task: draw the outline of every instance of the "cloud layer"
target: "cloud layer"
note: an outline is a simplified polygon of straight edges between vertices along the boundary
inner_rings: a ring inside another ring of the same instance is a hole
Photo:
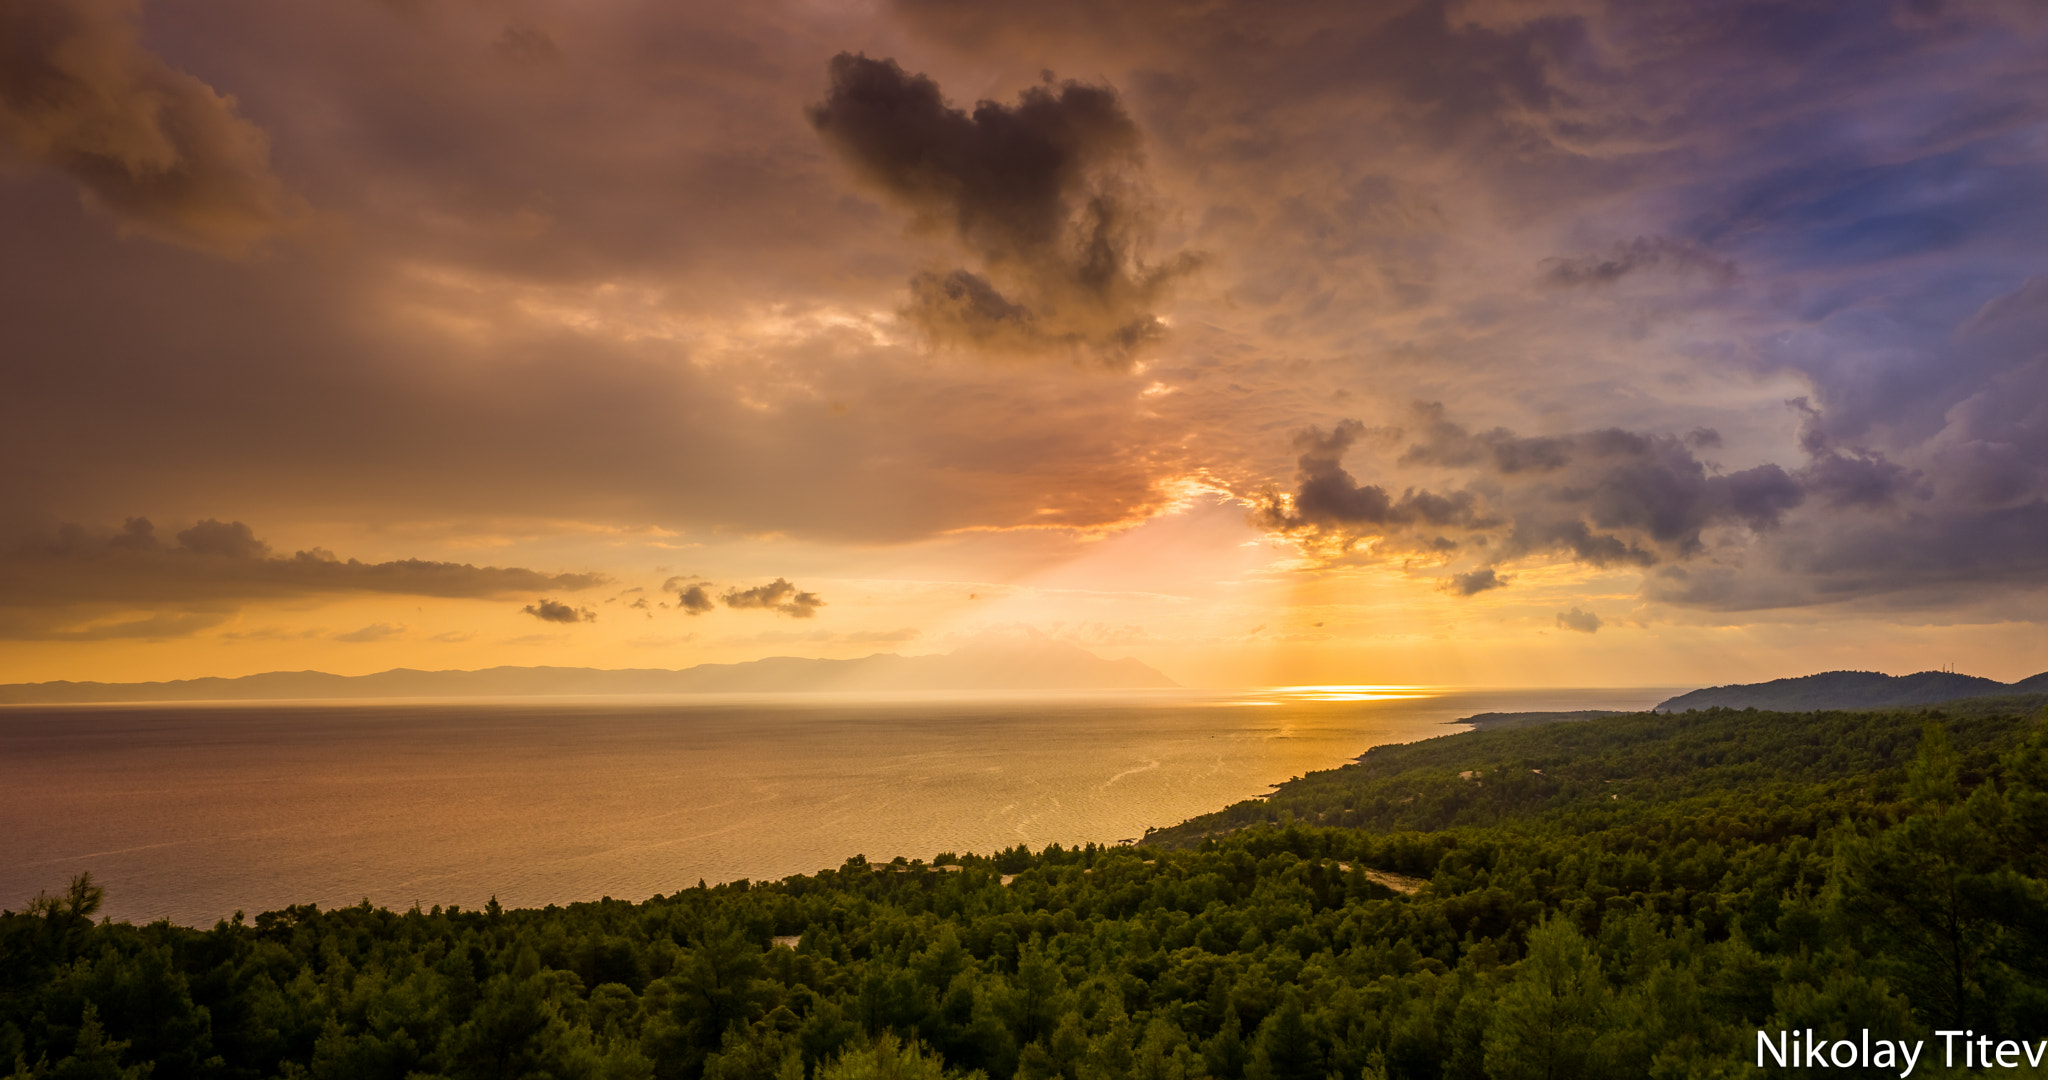
[[[196,633],[252,605],[312,596],[489,598],[504,617],[571,596],[582,576],[470,565],[466,547],[368,563],[270,550],[232,516],[304,537],[342,521],[395,535],[504,533],[517,566],[635,567],[652,600],[700,616],[727,602],[860,634],[851,600],[823,608],[785,578],[851,580],[840,566],[944,548],[949,577],[997,585],[1026,579],[1221,492],[1333,581],[1363,562],[1408,567],[1418,610],[1496,611],[1529,596],[1528,636],[1612,601],[1547,593],[1597,574],[1643,609],[1605,623],[1604,645],[1648,617],[2034,622],[2048,577],[2048,202],[2048,25],[2004,4],[1296,3],[966,5],[926,0],[864,6],[253,4],[138,6],[101,0],[25,0],[0,12],[0,326],[0,583],[9,635],[78,643]],[[669,553],[625,553],[627,534],[693,549],[694,576],[656,593]],[[198,524],[175,535],[56,526],[141,515]],[[1235,554],[1180,574],[1189,583],[1283,572]],[[411,624],[416,615],[363,611],[321,633]],[[1128,572],[1173,579],[1177,550]]]
[[[71,524],[21,543],[0,558],[0,636],[61,639],[84,633],[106,637],[166,637],[217,624],[240,605],[257,601],[364,594],[448,598],[499,598],[546,589],[581,590],[601,585],[609,579],[594,573],[547,573],[526,569],[410,559],[371,563],[341,558],[319,547],[279,556],[244,523],[204,519],[165,540],[147,518],[129,518],[120,530],[95,530]],[[155,609],[162,611],[81,630],[74,624],[103,613]]]

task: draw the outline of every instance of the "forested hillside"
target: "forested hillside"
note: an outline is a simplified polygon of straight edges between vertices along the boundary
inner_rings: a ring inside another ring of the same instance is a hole
[[[1938,725],[1960,754],[1961,782],[1972,787],[1987,775],[2001,749],[2032,719],[2048,715],[2048,694],[1950,702],[1935,710],[1780,713],[1750,709],[1613,715],[1591,722],[1558,722],[1505,730],[1487,730],[1371,749],[1355,764],[1294,779],[1263,799],[1251,800],[1170,828],[1147,832],[1146,843],[1174,845],[1258,823],[1298,822],[1391,831],[1499,825],[1586,834],[1648,821],[1717,833],[1746,830],[1760,837],[1815,829],[1846,814],[1861,818],[1885,812],[1929,724]]]
[[[98,891],[87,879],[0,921],[0,1057],[21,1076],[290,1077],[924,1078],[981,1071],[993,1077],[1283,1079],[1753,1076],[1758,1029],[1925,1039],[1935,1027],[2048,1039],[2048,745],[2037,702],[1977,703],[1930,713],[1640,715],[1462,735],[1371,751],[1357,765],[1302,779],[1263,799],[1152,836],[1139,848],[1048,849],[875,865],[856,857],[835,872],[538,910],[285,909],[200,930],[93,922]]]
[[[2048,693],[2048,673],[2038,674],[2011,684],[1945,671],[1927,671],[1901,676],[1862,671],[1833,671],[1760,683],[1703,688],[1673,697],[1655,706],[1655,711],[1670,712],[1715,708],[1753,708],[1783,711],[1895,709],[1934,706],[1969,698],[1996,697]]]

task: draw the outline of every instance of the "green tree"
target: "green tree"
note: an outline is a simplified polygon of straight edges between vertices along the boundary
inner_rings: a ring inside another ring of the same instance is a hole
[[[853,1046],[818,1071],[816,1080],[970,1080],[981,1080],[983,1074],[976,1072],[964,1074],[946,1069],[942,1058],[918,1042],[900,1040],[893,1034],[885,1033],[870,1041]]]
[[[1291,994],[1261,1023],[1245,1074],[1248,1080],[1321,1080],[1325,1073],[1319,1039],[1302,1007]]]
[[[1611,995],[1598,959],[1576,927],[1566,918],[1550,917],[1528,935],[1528,956],[1510,969],[1513,980],[1500,997],[1484,1039],[1486,1073],[1495,1080],[1585,1080],[1603,1074],[1599,1050],[1602,1022]]]
[[[120,1063],[129,1043],[107,1039],[95,1006],[89,1003],[85,1007],[74,1050],[52,1067],[38,1066],[32,1069],[18,1064],[15,1076],[35,1080],[147,1080],[153,1067],[147,1062],[124,1066]]]

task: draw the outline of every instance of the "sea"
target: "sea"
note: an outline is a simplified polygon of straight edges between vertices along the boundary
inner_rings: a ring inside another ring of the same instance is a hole
[[[478,907],[494,897],[508,908],[649,896],[740,879],[769,880],[836,867],[855,854],[876,861],[1049,845],[1116,844],[1251,797],[1306,772],[1343,766],[1371,747],[1460,733],[1457,719],[1485,712],[1648,708],[1675,688],[1470,690],[1405,687],[1290,687],[1227,693],[1195,691],[957,696],[770,696],[256,703],[0,707],[0,907],[17,911],[86,870],[107,889],[105,916],[198,926],[295,904]]]

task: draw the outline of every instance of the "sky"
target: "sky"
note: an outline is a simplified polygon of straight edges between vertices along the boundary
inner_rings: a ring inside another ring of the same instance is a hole
[[[1185,684],[1710,685],[1837,670],[1956,670],[2010,681],[2048,668],[2048,8],[2035,0],[1876,3],[1404,2],[672,2],[497,0],[11,0],[0,27],[0,681],[169,679],[307,669],[684,666],[760,658],[944,652],[969,642],[1045,637],[1149,663]]]

